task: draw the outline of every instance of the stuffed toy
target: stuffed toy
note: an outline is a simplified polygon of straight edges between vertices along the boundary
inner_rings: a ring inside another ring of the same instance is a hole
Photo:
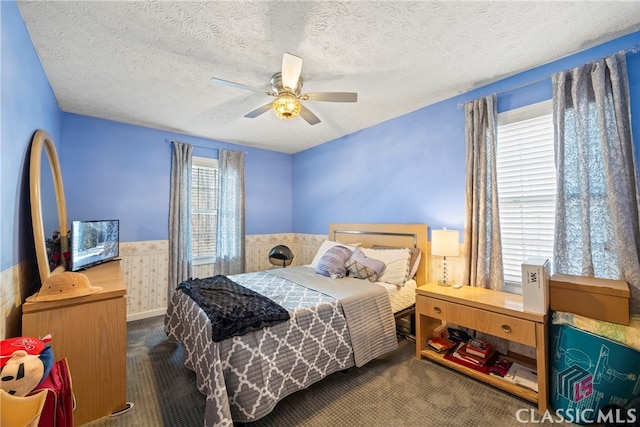
[[[53,352],[51,347],[48,343],[52,337],[48,336],[42,339],[28,337],[15,337],[0,341],[0,369],[1,389],[12,395],[22,397],[26,396],[37,387],[40,383],[50,372],[53,362]]]

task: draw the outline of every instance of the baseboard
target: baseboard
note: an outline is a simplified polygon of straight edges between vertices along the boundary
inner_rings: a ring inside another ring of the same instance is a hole
[[[166,307],[162,308],[161,308],[143,312],[136,313],[134,314],[128,315],[126,321],[129,322],[154,317],[165,314],[167,309]]]

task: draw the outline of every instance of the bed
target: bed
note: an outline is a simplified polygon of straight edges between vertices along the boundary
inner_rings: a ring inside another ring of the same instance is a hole
[[[268,326],[227,337],[216,335],[210,317],[185,289],[190,289],[191,283],[183,283],[170,299],[165,320],[165,332],[184,347],[184,365],[195,372],[197,387],[206,397],[204,426],[232,426],[234,422],[253,422],[270,413],[282,398],[310,385],[335,372],[362,366],[377,357],[397,348],[395,318],[411,314],[415,301],[416,283],[427,283],[427,226],[423,224],[331,224],[327,240],[321,245],[310,264],[229,276],[232,281],[274,302],[288,313],[288,320],[280,320]],[[332,269],[340,263],[333,258],[344,251],[349,249],[348,265],[349,276],[342,277]],[[382,259],[386,266],[381,273],[376,268]]]

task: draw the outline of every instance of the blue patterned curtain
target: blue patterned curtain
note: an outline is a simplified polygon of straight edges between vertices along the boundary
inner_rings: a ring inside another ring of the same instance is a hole
[[[554,253],[554,271],[566,274],[626,280],[630,285],[632,297],[631,312],[640,313],[640,225],[639,221],[640,201],[633,143],[631,135],[628,79],[625,53],[618,54],[553,75],[554,119],[558,186],[556,230]]]
[[[170,299],[175,288],[183,281],[192,277],[191,236],[191,187],[192,145],[173,141],[172,146],[173,150],[172,157],[169,222],[169,273],[168,296]]]
[[[243,273],[245,269],[245,200],[244,177],[244,153],[220,149],[218,162],[219,166],[219,201],[217,235],[216,252],[216,258],[214,270],[216,274],[222,274],[226,275]]]
[[[502,290],[504,286],[504,281],[501,238],[499,218],[496,164],[497,126],[496,96],[492,95],[465,104],[466,156],[465,246],[466,260],[463,282],[472,286]]]

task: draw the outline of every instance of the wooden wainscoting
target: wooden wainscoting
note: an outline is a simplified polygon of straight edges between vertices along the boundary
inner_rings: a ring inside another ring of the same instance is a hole
[[[164,314],[167,304],[168,262],[168,240],[154,240],[154,241],[120,242],[120,254],[127,292],[127,320],[130,321]],[[327,237],[326,235],[283,233],[282,234],[246,235],[246,263],[247,271],[257,271],[274,267],[268,261],[268,253],[274,245],[283,244],[289,246],[295,255],[292,265],[305,265],[311,262],[318,248]],[[35,291],[33,278],[27,277],[25,266],[18,265],[0,273],[0,288],[2,304],[0,310],[3,321],[0,330],[0,337],[16,336],[20,334],[21,300]],[[452,277],[457,280],[462,280],[463,257],[450,257],[448,261],[449,271]],[[441,257],[429,257],[429,277],[438,277],[438,272],[441,265]],[[195,266],[194,275],[204,277],[212,275],[212,266]]]
[[[35,292],[40,285],[36,270],[30,272],[27,263],[21,263],[1,272],[0,273],[0,315],[2,320],[0,322],[0,340],[21,335],[22,304],[25,298]]]
[[[130,321],[164,314],[167,306],[168,262],[168,240],[156,241],[120,242],[120,254],[127,291],[127,320]],[[247,235],[245,242],[246,271],[250,272],[274,268],[268,261],[268,252],[275,246],[281,244],[287,245],[294,252],[294,259],[291,265],[300,265],[309,264],[318,249],[327,236],[289,233],[256,235]],[[213,275],[213,265],[204,265],[194,266],[194,277],[207,277]]]

